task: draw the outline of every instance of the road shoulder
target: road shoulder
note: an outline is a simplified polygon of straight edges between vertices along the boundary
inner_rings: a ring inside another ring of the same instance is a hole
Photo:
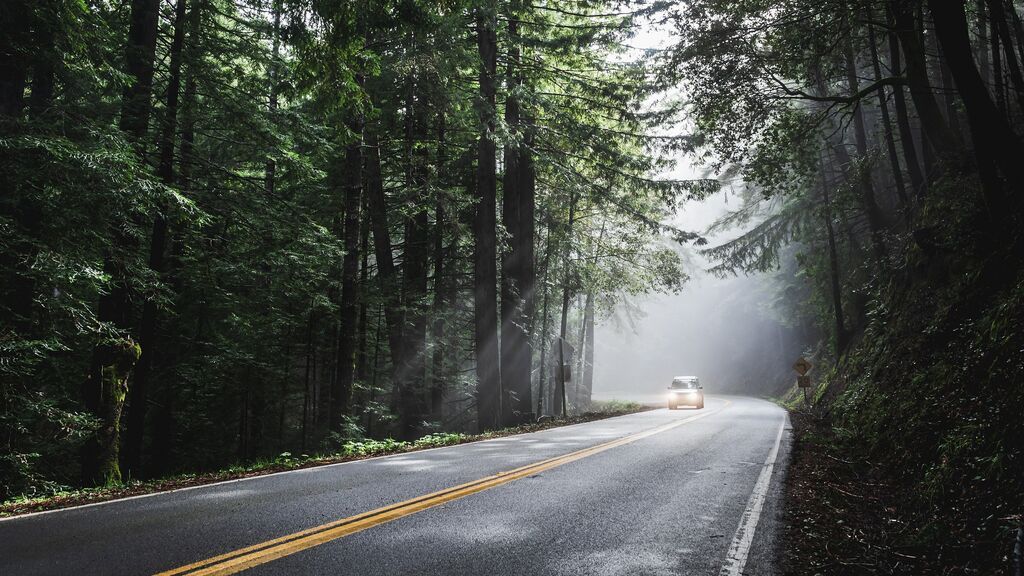
[[[397,442],[392,440],[368,441],[359,447],[341,452],[321,455],[293,457],[286,453],[276,458],[199,474],[189,474],[142,482],[130,482],[120,486],[79,490],[35,499],[17,499],[0,503],[0,521],[32,514],[100,504],[234,481],[320,467],[479,442],[575,425],[647,411],[653,407],[635,404],[608,411],[593,411],[578,415],[479,434],[433,434],[412,442]]]
[[[872,463],[862,460],[853,460],[839,449],[834,430],[822,421],[804,413],[793,411],[791,417],[794,437],[790,464],[784,488],[781,539],[781,573],[786,576],[814,576],[822,574],[903,574],[910,575],[932,573],[935,567],[912,542],[915,526],[902,505],[903,495],[897,487],[886,481]]]

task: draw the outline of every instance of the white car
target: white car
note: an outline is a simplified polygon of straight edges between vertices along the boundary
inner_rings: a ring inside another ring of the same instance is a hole
[[[704,393],[698,377],[694,376],[679,376],[674,378],[669,390],[668,407],[670,410],[674,410],[681,406],[692,406],[698,409],[704,408]]]

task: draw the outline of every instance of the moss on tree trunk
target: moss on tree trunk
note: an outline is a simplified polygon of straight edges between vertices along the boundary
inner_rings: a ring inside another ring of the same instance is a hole
[[[95,395],[91,408],[94,414],[100,421],[100,425],[87,447],[83,469],[85,479],[91,483],[106,486],[119,484],[122,480],[119,464],[119,453],[121,417],[129,386],[128,382],[130,374],[141,354],[141,347],[131,339],[119,339],[108,342],[97,348],[98,371],[93,375],[100,381],[93,388]]]

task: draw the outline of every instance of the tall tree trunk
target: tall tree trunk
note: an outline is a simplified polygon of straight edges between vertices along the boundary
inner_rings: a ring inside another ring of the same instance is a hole
[[[398,279],[393,255],[387,211],[387,202],[385,196],[382,177],[379,140],[375,129],[367,129],[365,136],[366,142],[365,167],[369,214],[374,247],[375,260],[381,285],[381,293],[384,299],[384,315],[387,326],[389,350],[396,378],[402,362],[402,322],[400,310],[401,303],[395,298],[399,293]]]
[[[279,451],[281,446],[290,445],[290,443],[286,443],[285,421],[289,405],[289,386],[291,378],[293,357],[293,347],[295,340],[292,329],[290,325],[285,334],[286,341],[283,352],[283,369],[278,379],[279,386],[276,400],[277,406],[277,421],[274,433],[275,445]],[[290,313],[298,316],[298,310]]]
[[[143,475],[142,459],[151,371],[158,353],[157,336],[158,310],[155,299],[149,297],[144,304],[140,330],[140,342],[142,353],[135,370],[135,378],[130,390],[126,429],[124,461],[127,469],[133,476],[139,477]],[[183,50],[186,28],[187,0],[177,0],[173,25],[173,34],[169,52],[170,58],[165,100],[165,110],[160,132],[157,174],[161,181],[169,186],[175,185],[174,162]],[[151,236],[148,265],[157,278],[163,279],[168,232],[167,203],[162,203],[155,214]],[[198,7],[193,7],[191,18],[198,18]]]
[[[314,361],[315,348],[313,340],[315,318],[314,313],[315,299],[311,299],[310,304],[310,308],[308,314],[305,347],[305,364],[304,377],[302,418],[300,430],[301,435],[300,448],[304,454],[307,448],[309,416],[310,416],[311,396],[311,391],[310,386],[314,368]]]
[[[374,333],[374,345],[371,364],[370,374],[369,399],[372,404],[375,401],[378,388],[378,376],[380,371],[379,366],[381,337],[382,327],[386,322],[384,318],[384,306],[378,303]],[[374,422],[375,424],[374,411],[368,411],[367,416],[367,436],[373,439]]]
[[[825,138],[828,146],[828,151],[835,156],[835,161],[841,168],[847,181],[853,183],[861,184],[865,174],[858,167],[848,151],[838,128]],[[848,236],[850,249],[860,251],[861,247],[852,225],[845,218],[841,211],[839,217],[843,219],[844,229]],[[828,95],[828,90],[819,66],[815,66],[812,71],[818,93],[822,95]],[[858,188],[862,191],[863,200],[863,188],[860,184]],[[863,212],[864,208],[863,202],[860,207]]]
[[[187,50],[188,67],[186,71],[181,106],[182,125],[178,158],[177,184],[182,193],[188,195],[192,190],[192,159],[195,139],[197,76],[195,68],[198,64],[200,30],[205,0],[200,0],[193,5],[194,17],[190,17],[189,40]],[[163,456],[152,461],[146,472],[150,476],[162,476],[171,472],[177,431],[174,412],[179,390],[176,382],[164,381],[162,386],[157,388],[157,410],[153,423],[152,453]],[[172,237],[170,253],[166,274],[174,293],[180,294],[182,289],[181,274],[181,257],[184,249],[181,236]],[[204,313],[200,311],[200,318],[204,318]]]
[[[585,352],[585,343],[587,335],[586,323],[582,313],[579,318],[579,335],[576,341],[576,346],[577,354],[574,359],[575,365],[573,372],[574,377],[572,381],[572,406],[578,413],[582,412],[583,407],[581,402],[582,388],[582,377]],[[576,297],[576,307],[582,312],[584,307],[585,296],[581,294]]]
[[[438,115],[437,136],[438,140],[437,151],[438,180],[435,203],[434,242],[433,252],[434,269],[433,322],[431,328],[432,353],[431,364],[430,414],[433,419],[441,420],[443,416],[443,401],[445,386],[445,355],[444,336],[446,324],[445,319],[451,298],[448,293],[448,271],[445,265],[446,256],[444,242],[448,216],[446,212],[446,190],[449,183],[447,177],[447,130],[444,109]]]
[[[351,121],[349,128],[355,136],[355,140],[347,145],[343,167],[343,195],[344,213],[343,240],[345,251],[342,264],[342,282],[339,320],[337,373],[332,392],[332,402],[329,413],[329,426],[332,432],[342,433],[346,415],[350,413],[355,374],[357,326],[359,307],[358,281],[360,254],[360,210],[362,203],[362,167],[363,163],[362,146],[363,122],[361,117]]]
[[[98,376],[91,391],[93,395],[85,400],[90,411],[100,422],[99,429],[88,439],[84,448],[91,457],[83,461],[83,481],[90,485],[109,486],[119,484],[122,480],[119,462],[121,416],[129,387],[128,380],[132,370],[140,355],[140,347],[128,338],[109,340],[96,347],[94,360],[100,367]]]
[[[189,198],[194,194],[193,175],[195,164],[194,152],[196,137],[198,80],[203,56],[202,34],[204,18],[208,12],[209,0],[191,0],[196,16],[190,19],[190,27],[186,43],[184,83],[181,107],[181,129],[177,173],[178,189]],[[179,430],[175,412],[181,390],[177,382],[166,380],[157,389],[158,405],[153,424],[153,454],[173,455]],[[185,245],[183,234],[172,235],[166,274],[173,294],[183,294],[183,277]],[[193,341],[199,341],[204,333],[209,305],[203,302],[197,313],[199,319]],[[163,476],[170,472],[173,460],[169,457],[157,459],[157,466],[151,466],[150,475]],[[168,364],[175,364],[175,356],[171,356]]]
[[[585,296],[582,321],[584,338],[581,338],[580,361],[580,385],[578,389],[578,399],[581,409],[589,408],[591,402],[593,387],[594,331],[595,322],[594,315],[594,293],[592,289],[588,289]],[[600,231],[594,244],[589,259],[591,267],[596,267],[599,261],[602,243],[607,227],[607,220],[602,220]]]
[[[139,349],[128,334],[131,322],[127,266],[124,253],[134,248],[134,242],[116,226],[112,243],[104,256],[104,271],[111,279],[111,286],[98,302],[97,319],[122,331],[125,336],[113,341],[105,338],[94,346],[89,374],[82,388],[83,402],[89,411],[105,420],[105,427],[83,446],[82,463],[83,482],[87,484],[118,482],[121,475],[117,460],[120,441],[120,416],[131,370],[138,358],[128,362],[125,350]],[[159,19],[159,0],[132,0],[129,18],[130,24],[126,49],[126,72],[130,81],[123,94],[120,125],[141,159],[145,158],[145,144],[151,110],[152,80]],[[119,406],[109,405],[110,399],[119,399]]]
[[[55,39],[55,28],[59,23],[50,18],[35,18],[32,27],[32,35],[35,52],[32,56],[31,73],[32,77],[29,104],[29,115],[32,120],[38,121],[45,115],[52,103],[55,87],[55,67],[54,63],[57,58]],[[43,14],[48,16],[55,13],[55,7],[52,0],[42,0],[38,2],[45,7]]]
[[[425,350],[427,327],[426,295],[428,287],[430,235],[427,192],[428,187],[427,166],[429,159],[424,157],[425,148],[416,145],[422,136],[426,111],[422,96],[415,93],[420,87],[414,71],[409,76],[406,109],[406,186],[410,194],[409,204],[416,210],[406,219],[403,258],[403,298],[405,317],[403,332],[403,365],[400,383],[400,420],[403,436],[409,438],[414,436],[428,409],[425,386],[426,368]]]
[[[32,0],[8,0],[0,4],[0,19],[3,23],[3,30],[0,34],[0,116],[11,118],[21,118],[24,107],[24,95],[28,73],[28,58],[24,55],[30,44],[28,33],[31,27],[31,9],[29,5]]]
[[[585,337],[583,341],[581,381],[579,400],[581,409],[587,409],[590,405],[593,391],[595,326],[594,291],[588,291],[585,298],[583,322]]]
[[[36,125],[36,130],[51,128],[45,121],[54,94],[55,22],[37,17],[30,18],[32,11],[21,0],[13,0],[0,7],[0,21],[4,22],[4,28],[0,33],[0,122],[7,129],[6,120],[22,119],[26,69],[25,63],[31,61],[32,88],[29,106],[29,117]],[[40,236],[45,211],[36,192],[26,187],[12,174],[0,174],[0,213],[10,218],[20,233],[13,236],[11,244],[0,256],[0,268],[10,272],[6,278],[0,279],[0,294],[7,302],[11,316],[0,318],[0,323],[8,323],[22,340],[34,340],[40,337],[35,319],[35,298],[37,290],[33,265],[37,258],[38,248],[35,242]],[[52,0],[45,0],[46,11],[52,9]],[[29,49],[29,41],[34,52],[27,56],[22,52]]]
[[[903,149],[904,159],[915,196],[919,198],[925,193],[927,185],[921,170],[914,141],[914,137],[910,122],[910,118],[902,85],[895,85],[893,89],[893,99],[901,145]],[[891,9],[887,6],[887,16],[890,23],[890,28],[887,34],[889,47],[891,74],[896,75],[903,75],[901,53],[896,32]]]
[[[979,70],[984,84],[988,85],[991,80],[991,73],[989,59],[988,20],[986,14],[986,0],[976,0],[976,23],[977,47],[975,51],[979,66]]]
[[[1020,64],[1014,51],[1014,43],[1010,32],[1003,0],[988,0],[990,17],[994,28],[1000,40],[1003,47],[1010,78],[1013,85],[1019,107],[1024,111],[1024,78],[1021,71]]]
[[[272,120],[279,107],[278,96],[280,77],[280,63],[281,21],[281,0],[273,0],[271,9],[273,22],[271,59],[269,70],[268,110]],[[268,196],[274,195],[276,184],[276,161],[272,155],[268,155],[265,164],[265,190]]]
[[[956,141],[944,119],[934,95],[929,85],[924,51],[914,21],[914,17],[908,5],[901,0],[890,0],[890,6],[893,15],[895,31],[900,41],[906,61],[906,77],[911,96],[921,121],[921,126],[931,147],[947,155],[957,149]]]
[[[848,334],[844,322],[838,253],[837,252],[834,227],[832,223],[831,202],[828,193],[828,182],[824,162],[819,161],[821,175],[820,184],[823,206],[823,219],[825,225],[829,265],[830,291],[834,313],[836,344],[836,356],[842,355],[846,348],[848,340]]]
[[[989,17],[992,62],[994,83],[993,90],[997,106],[999,110],[1004,116],[1008,116],[1008,108],[1006,99],[1005,88],[1004,75],[1002,67],[1002,59],[1001,40],[997,30],[995,21]]]
[[[571,192],[569,212],[565,238],[565,251],[563,261],[563,284],[558,348],[556,352],[558,360],[558,364],[555,395],[554,411],[556,415],[567,416],[568,410],[566,383],[563,373],[563,369],[571,359],[565,357],[568,313],[571,296],[571,286],[573,282],[571,259],[571,253],[573,242],[573,227],[575,218],[577,199],[575,192]]]
[[[524,422],[532,411],[531,388],[532,349],[527,329],[530,317],[525,309],[527,301],[533,301],[532,286],[532,199],[524,198],[531,183],[532,159],[526,142],[516,142],[516,138],[524,138],[524,131],[519,93],[523,85],[520,66],[520,53],[518,29],[519,3],[515,2],[510,12],[508,26],[509,44],[507,82],[509,89],[505,110],[505,120],[512,137],[504,149],[505,167],[503,184],[502,213],[503,224],[509,237],[509,247],[502,252],[501,305],[501,368],[503,424],[509,426]]]
[[[854,122],[855,144],[858,155],[857,166],[853,167],[859,186],[861,194],[861,203],[867,218],[874,255],[879,262],[883,262],[887,254],[882,236],[884,225],[882,214],[875,198],[870,172],[864,164],[868,158],[867,138],[863,114],[863,108],[858,104],[855,108],[853,118]],[[852,45],[848,38],[844,50],[848,88],[851,94],[856,94],[860,91]]]
[[[909,204],[895,142],[885,88],[880,85],[877,91],[884,137],[890,165],[896,190],[905,218],[909,218]],[[868,24],[868,36],[872,66],[876,81],[881,80],[882,76],[876,37],[873,25]]]
[[[152,108],[151,100],[155,53],[158,31],[160,0],[131,0],[130,21],[126,51],[126,72],[130,80],[123,93],[120,126],[139,151],[141,157],[145,154],[145,139]]]
[[[930,76],[939,80],[939,92],[945,109],[944,112],[947,124],[958,144],[962,144],[964,140],[956,109],[955,101],[956,93],[952,83],[948,67],[945,63],[941,46],[937,42],[934,30],[929,30],[922,13],[920,20],[921,30],[929,53],[934,54],[934,58],[930,59],[932,68]]]
[[[994,223],[1005,222],[1006,197],[999,179],[991,168],[994,163],[1014,190],[1019,190],[1024,182],[1024,169],[1021,165],[1021,160],[1024,156],[1024,148],[1010,126],[991,100],[972,59],[965,12],[961,4],[939,0],[929,0],[938,36],[965,107],[989,212]]]
[[[474,221],[474,339],[476,354],[477,398],[477,414],[478,426],[481,431],[497,428],[501,425],[501,385],[499,363],[498,340],[496,245],[496,170],[495,127],[497,38],[497,3],[491,0],[479,6],[476,16],[477,40],[481,66],[479,77],[480,93],[480,135],[478,140],[477,193],[476,215]]]
[[[548,339],[549,329],[549,282],[550,264],[553,248],[550,227],[546,237],[544,257],[542,266],[543,274],[543,279],[541,283],[543,294],[541,330],[538,341],[541,350],[540,355],[538,383],[538,394],[536,402],[536,413],[539,417],[545,414],[544,406],[547,395],[546,385],[547,381],[547,352],[550,347],[550,343]]]
[[[359,341],[356,359],[356,370],[355,377],[357,381],[365,383],[368,372],[367,346],[368,342],[368,305],[365,297],[360,297],[359,302],[358,337]],[[361,259],[358,285],[362,294],[368,285],[369,265],[369,233],[368,202],[365,194],[363,194],[362,203],[363,216],[360,223],[360,245],[359,250]]]
[[[1014,4],[1013,0],[1005,0],[1005,11],[1009,14],[1016,40],[1015,44],[1017,48],[1018,56],[1021,62],[1024,62],[1024,26]]]
[[[536,168],[532,151],[535,141],[534,119],[528,107],[522,111],[523,129],[523,147],[519,149],[518,167],[520,172],[519,185],[519,235],[516,248],[519,254],[518,282],[524,328],[526,335],[525,347],[522,353],[525,375],[520,384],[524,387],[518,398],[525,412],[530,412],[532,385],[532,361],[534,352],[532,341],[532,335],[536,313],[536,280],[535,257],[536,227],[535,221],[536,201]]]
[[[0,322],[8,322],[22,340],[33,340],[39,337],[35,317],[35,298],[37,290],[33,268],[38,252],[35,242],[40,236],[44,215],[43,207],[35,191],[23,188],[13,175],[0,174],[0,213],[9,216],[20,233],[12,238],[12,242],[0,257],[0,268],[10,272],[7,278],[0,279],[0,292],[7,301],[11,317],[0,318]],[[0,33],[0,83],[6,82],[3,75],[9,73],[16,75],[23,69],[24,61],[18,52],[26,47],[13,45],[19,40],[26,41],[29,37],[36,51],[31,56],[32,89],[29,105],[29,117],[37,126],[37,130],[50,127],[44,121],[51,106],[54,92],[55,23],[35,17],[30,25],[25,20],[27,11],[23,2],[12,2],[0,11],[0,16],[11,19],[9,28]],[[12,94],[2,94],[7,88],[0,86],[0,100],[11,99],[7,105],[0,101],[0,116],[7,114],[5,107],[10,106],[10,116],[21,117],[24,82],[23,77],[18,88],[11,88]],[[46,9],[51,9],[51,0],[46,0]],[[9,291],[5,285],[9,281]]]

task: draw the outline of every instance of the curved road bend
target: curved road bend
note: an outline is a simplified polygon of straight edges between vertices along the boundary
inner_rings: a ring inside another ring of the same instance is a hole
[[[489,441],[276,474],[83,507],[0,520],[0,573],[15,575],[54,574],[225,574],[244,570],[249,574],[377,574],[497,575],[578,574],[582,575],[773,574],[782,479],[790,450],[787,413],[767,401],[743,397],[709,396],[705,410],[653,411]]]

